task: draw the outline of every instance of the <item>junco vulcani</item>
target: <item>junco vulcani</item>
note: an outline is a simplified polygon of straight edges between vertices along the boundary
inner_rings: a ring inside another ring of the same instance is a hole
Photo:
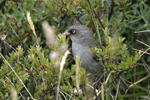
[[[103,71],[104,67],[102,62],[98,61],[96,55],[92,50],[91,48],[96,47],[100,48],[100,45],[99,44],[95,39],[92,34],[92,33],[89,28],[83,25],[74,25],[70,27],[62,34],[67,35],[69,35],[70,39],[71,37],[72,45],[72,51],[74,59],[76,59],[76,55],[80,56],[81,60],[81,66],[86,69],[86,72],[98,75],[102,75],[103,73]]]

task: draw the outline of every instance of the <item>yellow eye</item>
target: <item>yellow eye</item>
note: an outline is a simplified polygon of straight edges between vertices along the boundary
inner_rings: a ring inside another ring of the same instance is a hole
[[[76,31],[74,30],[72,30],[72,33],[76,33]]]

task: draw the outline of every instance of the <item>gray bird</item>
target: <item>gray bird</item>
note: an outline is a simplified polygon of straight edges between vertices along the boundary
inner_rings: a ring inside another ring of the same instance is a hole
[[[86,72],[98,75],[102,75],[103,74],[103,70],[104,68],[103,63],[97,60],[96,55],[92,50],[91,48],[96,47],[100,48],[100,46],[98,42],[96,41],[92,35],[92,33],[89,28],[83,25],[74,25],[70,27],[62,34],[67,35],[69,35],[70,39],[71,37],[72,45],[72,51],[74,59],[76,59],[76,55],[80,56],[81,60],[81,66],[86,69]]]

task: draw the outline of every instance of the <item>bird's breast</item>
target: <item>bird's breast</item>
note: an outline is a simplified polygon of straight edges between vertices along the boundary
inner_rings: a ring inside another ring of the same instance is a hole
[[[94,59],[94,55],[95,55],[91,49],[91,48],[87,46],[83,46],[82,44],[76,43],[72,43],[72,50],[73,56],[76,60],[76,55],[79,56],[80,56],[81,60],[81,66],[86,69],[87,72],[98,74],[100,75],[103,71],[103,67],[102,63]]]
[[[90,48],[86,46],[84,46],[78,43],[72,43],[72,50],[74,58],[76,58],[76,54],[78,57],[79,55],[82,60],[87,57],[89,56],[90,58],[93,54],[93,53],[91,49],[92,48]]]

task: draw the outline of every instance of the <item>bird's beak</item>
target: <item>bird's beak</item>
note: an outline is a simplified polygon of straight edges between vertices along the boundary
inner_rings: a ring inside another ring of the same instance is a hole
[[[62,34],[65,35],[69,35],[71,34],[67,31],[66,31]]]

